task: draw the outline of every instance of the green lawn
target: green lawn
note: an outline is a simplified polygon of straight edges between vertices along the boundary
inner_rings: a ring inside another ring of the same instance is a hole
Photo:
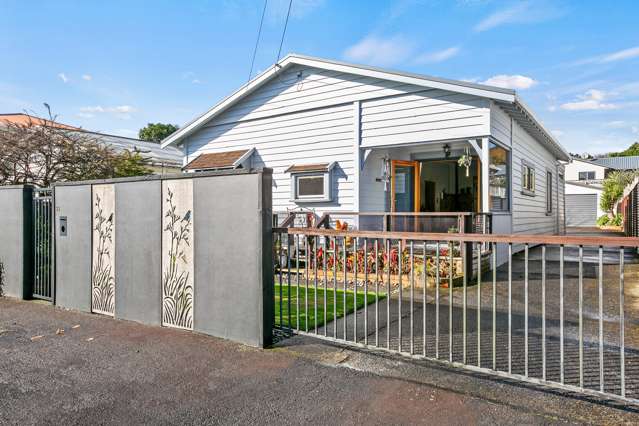
[[[306,288],[303,286],[299,286],[299,306],[300,310],[299,323],[300,330],[314,330],[316,322],[319,328],[324,324],[324,289],[318,288],[317,293],[317,317],[315,310],[314,303],[316,292],[310,285],[308,291],[308,311],[305,310],[305,298]],[[290,327],[297,328],[297,286],[293,285],[290,286],[290,296],[288,286],[276,284],[275,289],[275,325],[289,327],[288,318],[288,303],[290,298],[291,316],[291,322]],[[364,291],[358,291],[356,297],[353,291],[346,290],[346,309],[344,306],[344,290],[337,289],[337,317],[339,318],[354,311],[355,299],[357,300],[357,309],[363,308],[365,304],[370,304],[375,302],[375,292],[369,292],[365,295]],[[333,321],[335,308],[333,289],[328,288],[326,292],[327,306],[327,322]],[[282,320],[280,323],[280,289],[282,292],[282,302],[281,307]],[[384,293],[379,293],[379,300],[385,299],[386,294]]]

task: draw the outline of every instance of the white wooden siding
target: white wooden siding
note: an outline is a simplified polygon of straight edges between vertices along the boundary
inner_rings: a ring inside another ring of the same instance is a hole
[[[501,108],[491,101],[491,113],[490,118],[491,136],[506,146],[511,146],[511,117]]]
[[[245,148],[255,147],[257,151],[252,155],[252,167],[268,167],[273,169],[273,211],[283,211],[299,206],[291,201],[290,174],[284,172],[292,164],[301,164],[329,162],[335,161],[337,164],[333,171],[332,193],[333,201],[329,203],[306,203],[305,206],[310,208],[352,211],[354,202],[353,174],[354,170],[354,148],[353,107],[348,104],[315,110],[234,123],[218,125],[210,124],[187,139],[191,159],[200,154],[222,152]]]
[[[557,216],[558,208],[557,204],[557,179],[556,157],[537,141],[514,120],[513,125],[512,159],[513,193],[513,206],[512,210],[513,220],[512,233],[541,234],[554,234],[558,233],[557,224]],[[528,161],[535,169],[535,195],[531,196],[522,194],[522,160]],[[551,215],[546,215],[546,187],[547,171],[551,171],[553,175],[553,211]]]
[[[558,233],[561,235],[565,234],[565,225],[566,221],[565,212],[565,190],[566,186],[565,181],[565,168],[562,164],[559,168],[559,173],[564,177],[558,177],[558,212],[559,228]]]
[[[595,179],[599,180],[603,180],[605,178],[605,174],[606,168],[602,166],[596,165],[589,162],[573,159],[570,163],[565,166],[566,174],[566,181],[579,181],[579,172],[595,172]]]
[[[546,215],[546,171],[551,170],[555,179],[557,172],[555,156],[510,118],[506,112],[486,98],[327,70],[296,66],[275,78],[221,114],[185,140],[186,161],[191,160],[200,154],[252,148],[257,148],[250,164],[254,167],[268,167],[273,169],[273,211],[281,211],[301,206],[290,201],[290,175],[284,172],[290,165],[336,161],[337,165],[333,171],[333,201],[329,203],[309,203],[302,205],[319,211],[328,210],[352,211],[359,203],[359,211],[382,211],[386,208],[384,183],[375,181],[381,173],[381,159],[386,154],[395,159],[409,159],[412,153],[431,150],[442,141],[452,141],[451,145],[470,139],[491,136],[508,146],[512,145],[513,233],[557,233],[557,211],[562,203],[558,192],[554,198],[557,202],[551,216]],[[536,174],[536,197],[521,195],[521,159],[534,162]],[[374,148],[359,175],[359,193],[356,192],[355,142],[359,130],[362,148]],[[360,100],[360,123],[357,129],[353,104]],[[422,142],[430,142],[430,146],[414,145]]]
[[[360,198],[359,207],[361,212],[379,212],[386,211],[387,207],[386,199],[388,196],[384,189],[384,183],[375,180],[381,177],[383,157],[390,152],[382,149],[383,150],[373,150],[367,158],[363,169],[360,174]],[[398,159],[397,154],[392,157]]]
[[[488,100],[472,96],[437,90],[422,90],[418,92],[387,97],[362,102],[362,114],[361,147],[369,147],[395,145],[431,141],[476,137],[489,134],[490,110]]]
[[[379,97],[413,92],[423,90],[423,87],[374,78],[312,68],[300,67],[293,67],[272,80],[214,119],[214,124],[233,123],[239,121],[243,121],[323,107]],[[301,77],[297,76],[301,71]]]

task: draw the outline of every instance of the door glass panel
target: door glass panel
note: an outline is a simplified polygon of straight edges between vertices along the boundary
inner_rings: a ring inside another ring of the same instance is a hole
[[[410,212],[414,211],[414,166],[405,166],[395,165],[395,171],[394,188],[395,200],[394,211],[399,212]]]

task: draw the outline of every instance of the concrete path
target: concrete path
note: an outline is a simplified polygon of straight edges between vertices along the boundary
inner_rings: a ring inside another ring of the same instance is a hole
[[[337,347],[308,338],[287,339],[271,349],[260,350],[185,331],[146,326],[96,315],[71,312],[32,302],[21,302],[0,298],[0,424],[302,424],[489,424],[630,423],[639,421],[638,411],[550,392],[434,366],[429,363],[411,362],[358,350]]]

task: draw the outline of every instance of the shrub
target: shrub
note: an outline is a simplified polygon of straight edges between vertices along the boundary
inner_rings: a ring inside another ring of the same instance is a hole
[[[610,220],[607,214],[604,214],[598,218],[596,222],[597,226],[603,226],[608,225]]]
[[[615,226],[621,226],[623,223],[623,217],[621,214],[617,214],[610,220],[609,224]]]
[[[600,201],[600,206],[602,210],[610,212],[612,214],[616,202],[622,197],[624,190],[634,179],[637,174],[637,171],[615,171],[608,175],[603,182],[603,192]]]

